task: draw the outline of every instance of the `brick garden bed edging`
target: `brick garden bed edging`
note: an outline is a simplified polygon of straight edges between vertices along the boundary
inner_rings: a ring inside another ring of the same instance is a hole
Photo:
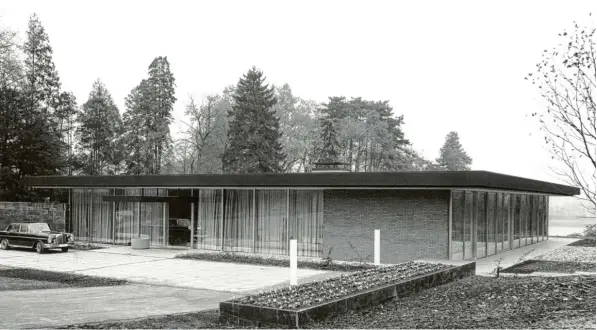
[[[476,262],[473,261],[462,265],[450,267],[426,274],[417,276],[395,283],[367,290],[323,303],[295,310],[266,307],[238,303],[233,300],[220,302],[220,321],[258,326],[262,324],[285,328],[298,328],[312,321],[323,320],[346,312],[350,310],[355,310],[379,304],[387,300],[409,296],[422,290],[444,284],[455,280],[474,275],[476,270]]]

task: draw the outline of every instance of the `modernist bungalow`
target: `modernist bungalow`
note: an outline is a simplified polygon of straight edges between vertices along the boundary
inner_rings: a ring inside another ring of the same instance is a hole
[[[548,239],[548,212],[549,196],[574,196],[580,193],[579,188],[482,171],[460,171],[456,172],[390,172],[364,173],[334,172],[196,175],[104,176],[51,176],[26,178],[25,183],[33,188],[65,188],[68,192],[67,228],[79,239],[111,244],[130,244],[131,238],[148,237],[152,247],[186,246],[190,248],[284,255],[288,253],[289,238],[298,239],[299,255],[317,257],[331,256],[334,260],[372,259],[374,230],[381,229],[381,263],[390,263],[425,257],[456,260],[480,258]]]

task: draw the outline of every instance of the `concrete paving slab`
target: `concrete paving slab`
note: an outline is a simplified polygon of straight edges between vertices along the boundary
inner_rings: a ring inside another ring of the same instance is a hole
[[[0,300],[0,329],[35,328],[45,328],[66,325],[145,317],[175,313],[190,312],[217,308],[220,301],[234,298],[234,294],[209,290],[196,290],[185,288],[176,288],[145,285],[126,285],[124,286],[80,288],[15,291],[4,291]]]
[[[500,263],[500,267],[505,268],[509,267],[517,263],[523,254],[529,251],[532,251],[523,259],[526,260],[531,259],[547,253],[552,250],[562,247],[578,240],[574,238],[551,238],[547,240],[511,250],[501,252],[495,255],[483,258],[477,259],[476,270],[476,275],[488,275],[492,273],[497,266],[497,261],[501,259]]]
[[[0,266],[20,267],[104,277],[123,279],[138,283],[212,290],[231,292],[249,292],[277,285],[282,285],[289,282],[289,268],[181,259],[177,259],[170,257],[160,257],[156,254],[138,255],[132,254],[83,251],[55,252],[44,254],[39,254],[32,251],[20,250],[0,250]],[[297,278],[303,279],[335,272],[306,269],[298,269]]]

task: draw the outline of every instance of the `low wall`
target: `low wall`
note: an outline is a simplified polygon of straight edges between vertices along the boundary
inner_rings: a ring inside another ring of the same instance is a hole
[[[15,222],[48,222],[53,230],[63,231],[65,228],[66,204],[48,203],[7,202],[0,202],[0,230],[5,230],[8,224]]]

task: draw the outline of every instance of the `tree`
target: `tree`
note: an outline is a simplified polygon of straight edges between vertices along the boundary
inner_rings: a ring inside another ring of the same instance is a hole
[[[563,39],[561,44],[550,51],[544,50],[541,61],[537,64],[535,73],[529,73],[525,79],[529,79],[538,87],[540,94],[546,103],[545,111],[532,113],[538,119],[547,146],[557,164],[552,170],[567,183],[580,187],[582,191],[581,199],[591,213],[595,215],[595,198],[596,148],[595,103],[593,96],[596,81],[595,30],[587,27],[580,27],[575,21],[573,33],[569,33],[565,31],[558,35]]]
[[[81,171],[86,174],[93,175],[116,174],[120,171],[121,157],[118,140],[123,130],[122,123],[118,109],[105,85],[99,79],[94,82],[88,99],[82,107],[78,120],[80,124],[77,130],[77,134],[79,138],[79,159],[81,162]]]
[[[339,144],[336,137],[336,131],[334,127],[333,121],[329,118],[320,118],[321,132],[322,147],[321,148],[319,161],[324,162],[333,162],[338,161],[338,155],[340,148]]]
[[[446,137],[444,145],[440,148],[440,157],[436,160],[438,164],[446,170],[451,171],[459,171],[470,170],[470,165],[472,164],[472,160],[464,150],[459,140],[458,132],[451,131]]]
[[[76,121],[79,114],[75,96],[71,93],[63,92],[59,95],[56,107],[55,116],[57,120],[59,135],[60,133],[61,142],[65,145],[67,149],[66,153],[67,167],[65,174],[69,175],[73,175],[74,157],[74,149],[76,145]]]
[[[150,174],[152,166],[154,154],[151,142],[148,137],[150,127],[147,122],[150,120],[149,89],[145,78],[141,83],[132,90],[125,100],[126,111],[123,116],[124,133],[121,140],[123,146],[126,151],[125,155],[126,173],[135,175]]]
[[[172,114],[174,103],[176,102],[175,91],[175,80],[173,74],[170,69],[170,65],[166,57],[159,56],[154,59],[149,67],[147,83],[149,91],[148,95],[150,99],[149,103],[150,107],[150,111],[148,120],[150,136],[148,137],[154,154],[153,157],[154,161],[151,173],[160,173],[164,149],[168,148],[171,142],[169,126],[172,121]]]
[[[53,175],[58,174],[59,170],[65,166],[64,162],[61,158],[55,156],[60,154],[62,147],[53,135],[53,131],[48,127],[49,123],[40,113],[28,110],[29,100],[27,95],[17,88],[1,87],[0,92],[0,199],[15,201],[25,201],[35,199],[35,193],[22,185],[21,180],[24,176],[47,175]]]
[[[275,112],[272,108],[276,103],[275,93],[273,88],[264,83],[265,79],[262,72],[253,67],[239,80],[233,97],[234,101],[229,116],[229,145],[224,155],[224,166],[225,172],[240,173],[271,172],[281,172],[285,158],[280,141],[281,137],[279,119],[275,116]]]
[[[58,97],[60,88],[60,81],[52,59],[52,48],[47,35],[36,14],[34,14],[30,17],[27,34],[27,40],[23,46],[25,70],[25,84],[24,89],[28,98],[29,104],[29,108],[33,111],[40,111],[48,120],[52,120],[51,115]]]
[[[231,108],[230,101],[225,97],[218,95],[210,95],[205,98],[203,104],[199,105],[195,102],[194,98],[190,97],[184,114],[189,117],[189,123],[185,122],[187,129],[184,133],[184,141],[180,141],[177,145],[178,149],[178,153],[184,155],[181,159],[183,168],[191,173],[222,173],[222,159],[227,143],[228,126],[227,115]]]
[[[282,150],[286,157],[282,167],[283,172],[289,172],[305,170],[317,155],[314,154],[316,145],[319,139],[318,128],[318,123],[316,118],[317,110],[317,104],[312,101],[307,101],[293,95],[290,86],[285,83],[282,87],[274,87],[276,95],[277,102],[273,107],[279,120],[280,124]]]
[[[341,147],[340,159],[350,163],[354,171],[391,171],[404,170],[404,166],[406,154],[406,148],[411,144],[404,137],[401,126],[403,122],[403,116],[396,117],[392,115],[393,110],[388,101],[369,101],[358,98],[348,100],[344,97],[330,97],[322,112],[322,116],[332,119],[337,126],[338,140]]]
[[[18,51],[18,44],[16,40],[16,34],[14,31],[0,27],[0,87],[16,87],[22,78],[23,70]]]
[[[167,159],[166,151],[171,152],[171,139],[169,126],[172,121],[171,113],[176,100],[175,93],[175,80],[166,57],[155,57],[149,67],[147,79],[143,79],[139,85],[132,90],[125,100],[126,111],[124,115],[125,136],[122,141],[128,151],[126,156],[127,174],[161,174],[162,165]]]

